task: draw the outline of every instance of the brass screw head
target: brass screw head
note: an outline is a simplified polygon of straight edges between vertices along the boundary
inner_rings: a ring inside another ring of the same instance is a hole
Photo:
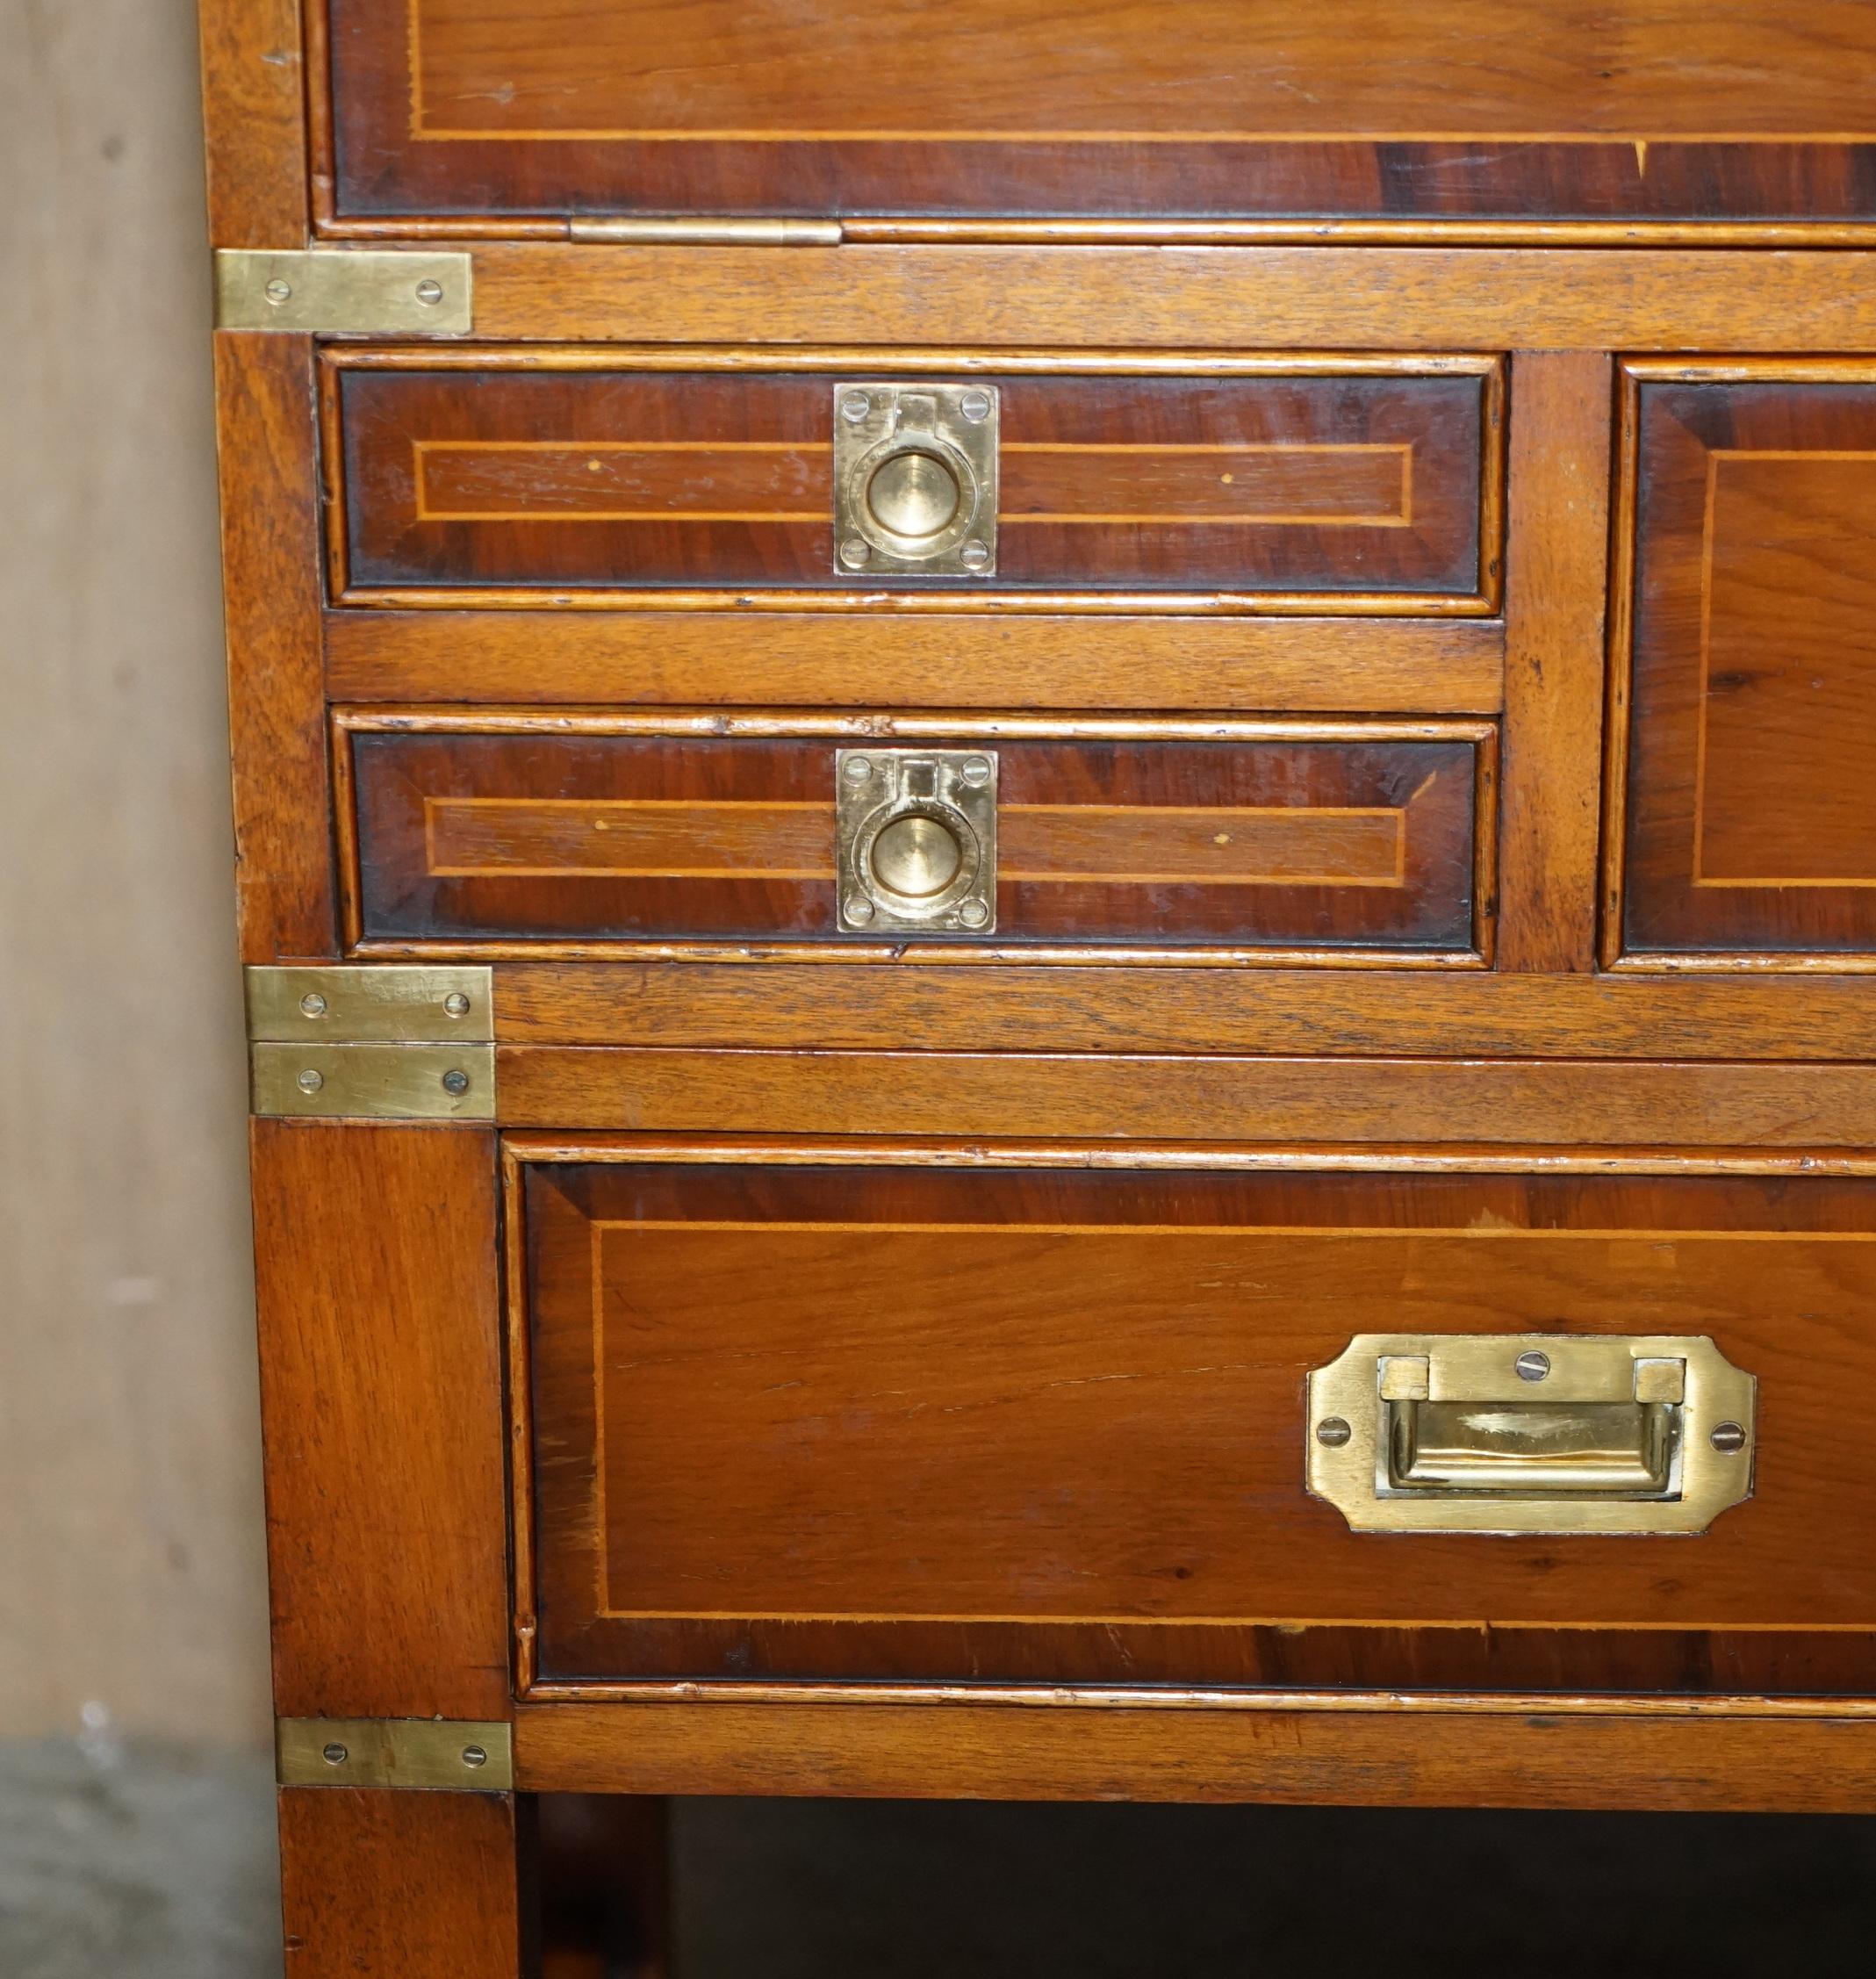
[[[485,1748],[478,1745],[471,1745],[464,1748],[461,1757],[464,1764],[470,1768],[479,1768],[487,1763],[488,1755]]]
[[[991,766],[988,759],[974,757],[967,760],[962,768],[963,781],[973,788],[983,788],[988,783],[991,773]]]
[[[277,277],[266,284],[263,292],[268,301],[277,307],[282,306],[291,299],[292,293],[291,285],[284,279]]]
[[[1721,1454],[1737,1454],[1744,1449],[1747,1442],[1746,1433],[1742,1425],[1732,1421],[1726,1421],[1715,1426],[1710,1435],[1709,1441],[1714,1450]]]
[[[869,561],[871,554],[870,546],[862,539],[856,537],[845,541],[841,547],[841,560],[845,565],[854,567],[863,566]]]
[[[471,1006],[470,998],[461,991],[447,994],[443,1003],[443,1008],[447,1015],[453,1018],[460,1018],[468,1013]]]
[[[1350,1442],[1353,1433],[1351,1426],[1344,1418],[1329,1416],[1317,1424],[1315,1432],[1318,1442],[1326,1447],[1337,1448],[1346,1445]]]
[[[441,284],[433,279],[427,278],[417,284],[415,293],[418,301],[425,306],[435,306],[443,300],[444,291]]]
[[[960,409],[965,418],[973,422],[981,422],[988,417],[991,407],[991,401],[988,393],[981,391],[971,391],[964,394],[960,402]]]
[[[344,1765],[349,1757],[348,1749],[342,1743],[334,1742],[325,1745],[321,1755],[327,1764],[335,1767]]]
[[[455,1097],[460,1097],[468,1091],[471,1081],[468,1073],[457,1069],[452,1069],[442,1074],[442,1083],[446,1091]]]
[[[870,399],[866,393],[854,392],[844,397],[841,403],[842,416],[852,423],[859,423],[866,418],[871,409]]]
[[[965,568],[974,571],[981,570],[988,565],[990,554],[987,545],[980,541],[973,540],[964,544],[959,554],[960,562]]]
[[[845,910],[846,918],[851,922],[864,925],[873,918],[875,910],[873,903],[862,896],[855,895],[847,901]]]
[[[1532,1383],[1540,1382],[1546,1378],[1551,1371],[1551,1361],[1546,1354],[1535,1350],[1520,1354],[1514,1364],[1514,1371],[1520,1380]]]
[[[301,998],[300,1007],[304,1014],[310,1018],[317,1018],[324,1016],[328,1009],[327,999],[319,992],[309,992]]]
[[[873,766],[870,759],[863,756],[855,756],[847,759],[845,766],[845,774],[852,782],[861,783],[869,781],[873,775]]]
[[[298,1076],[296,1083],[301,1091],[310,1096],[321,1090],[325,1082],[322,1074],[314,1069],[309,1068],[301,1071]]]
[[[959,919],[963,925],[972,928],[980,928],[986,925],[989,918],[988,906],[982,902],[976,900],[967,900],[959,908]]]

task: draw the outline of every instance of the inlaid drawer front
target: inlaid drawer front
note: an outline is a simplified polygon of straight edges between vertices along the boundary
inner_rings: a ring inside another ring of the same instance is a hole
[[[782,717],[463,716],[351,710],[341,714],[337,756],[349,794],[350,937],[360,944],[844,942],[987,939],[1032,952],[1064,943],[1133,949],[1268,947],[1477,962],[1490,892],[1479,819],[1491,803],[1493,730],[1484,723],[996,723],[960,724]]]
[[[524,1620],[538,1625],[538,1680],[795,1677],[1802,1690],[1854,1681],[1876,1646],[1876,1457],[1846,1394],[1871,1374],[1876,1183],[1833,1177],[1411,1173],[1384,1157],[1358,1171],[1060,1168],[939,1154],[570,1148],[564,1140],[510,1145],[514,1255],[525,1260],[514,1368]]]
[[[1658,363],[1630,367],[1632,563],[1621,598],[1632,605],[1632,635],[1617,654],[1629,687],[1626,750],[1611,766],[1627,782],[1616,832],[1612,954],[1748,965],[1782,959],[1864,967],[1876,952],[1876,366],[1772,363],[1727,367],[1723,378]]]
[[[506,231],[552,237],[608,214],[856,215],[877,234],[882,216],[1103,215],[1261,218],[1297,233],[1308,219],[1604,221],[1867,219],[1868,77],[1876,42],[1858,0],[1730,6],[1719,20],[1694,0],[1606,6],[1455,4],[1435,18],[1381,0],[1318,9],[1241,0],[1171,0],[1064,13],[1052,0],[952,0],[940,20],[916,0],[313,0],[332,64],[310,93],[335,113],[320,182],[343,217],[492,215]]]
[[[512,594],[511,603],[550,603],[571,590],[649,603],[691,591],[851,593],[854,586],[955,602],[988,594],[1195,592],[1339,601],[1343,608],[1482,612],[1491,608],[1498,579],[1499,369],[1486,358],[1320,363],[1218,360],[1167,371],[897,373],[877,356],[827,369],[637,369],[614,352],[336,355],[327,366],[328,428],[343,464],[344,501],[334,539],[334,591],[355,601],[461,603],[466,593]],[[898,486],[891,467],[843,496],[921,527],[935,487],[945,493],[931,539],[945,551],[924,570],[836,525],[836,488],[858,437],[885,464],[896,434],[924,480]]]

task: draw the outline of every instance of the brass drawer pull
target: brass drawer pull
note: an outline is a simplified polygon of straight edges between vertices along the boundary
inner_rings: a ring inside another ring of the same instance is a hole
[[[996,571],[998,471],[999,392],[988,385],[844,383],[835,385],[832,406],[836,566],[842,574],[994,576]]]
[[[836,759],[839,927],[845,932],[990,933],[996,925],[997,759],[994,751],[837,750]]]
[[[1695,1533],[1752,1492],[1756,1384],[1704,1336],[1389,1335],[1358,1335],[1337,1360],[1309,1375],[1308,1489],[1339,1507],[1355,1530],[1596,1534]]]

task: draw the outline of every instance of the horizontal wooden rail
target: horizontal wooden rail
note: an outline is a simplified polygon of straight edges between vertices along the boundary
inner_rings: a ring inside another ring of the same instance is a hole
[[[1828,250],[1662,251],[1615,248],[858,246],[777,251],[763,248],[590,248],[514,242],[476,248],[476,336],[493,339],[938,344],[1378,350],[1567,349],[1643,352],[1876,350],[1876,294],[1859,256]]]
[[[531,1791],[1074,1800],[1109,1799],[1320,1804],[1857,1812],[1876,1811],[1876,1719],[1703,1716],[1656,1716],[1233,1709],[1088,1710],[1060,1696],[1053,1709],[950,1700],[939,1703],[658,1702],[521,1706],[514,1724],[517,1784]]]

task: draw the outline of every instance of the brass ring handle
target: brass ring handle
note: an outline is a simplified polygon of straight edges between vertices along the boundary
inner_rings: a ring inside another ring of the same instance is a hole
[[[997,756],[994,750],[866,749],[838,750],[835,759],[838,924],[842,932],[988,934],[996,926]]]
[[[988,577],[996,572],[1000,392],[995,387],[973,384],[842,382],[834,387],[832,408],[835,564],[837,571],[848,575]]]

